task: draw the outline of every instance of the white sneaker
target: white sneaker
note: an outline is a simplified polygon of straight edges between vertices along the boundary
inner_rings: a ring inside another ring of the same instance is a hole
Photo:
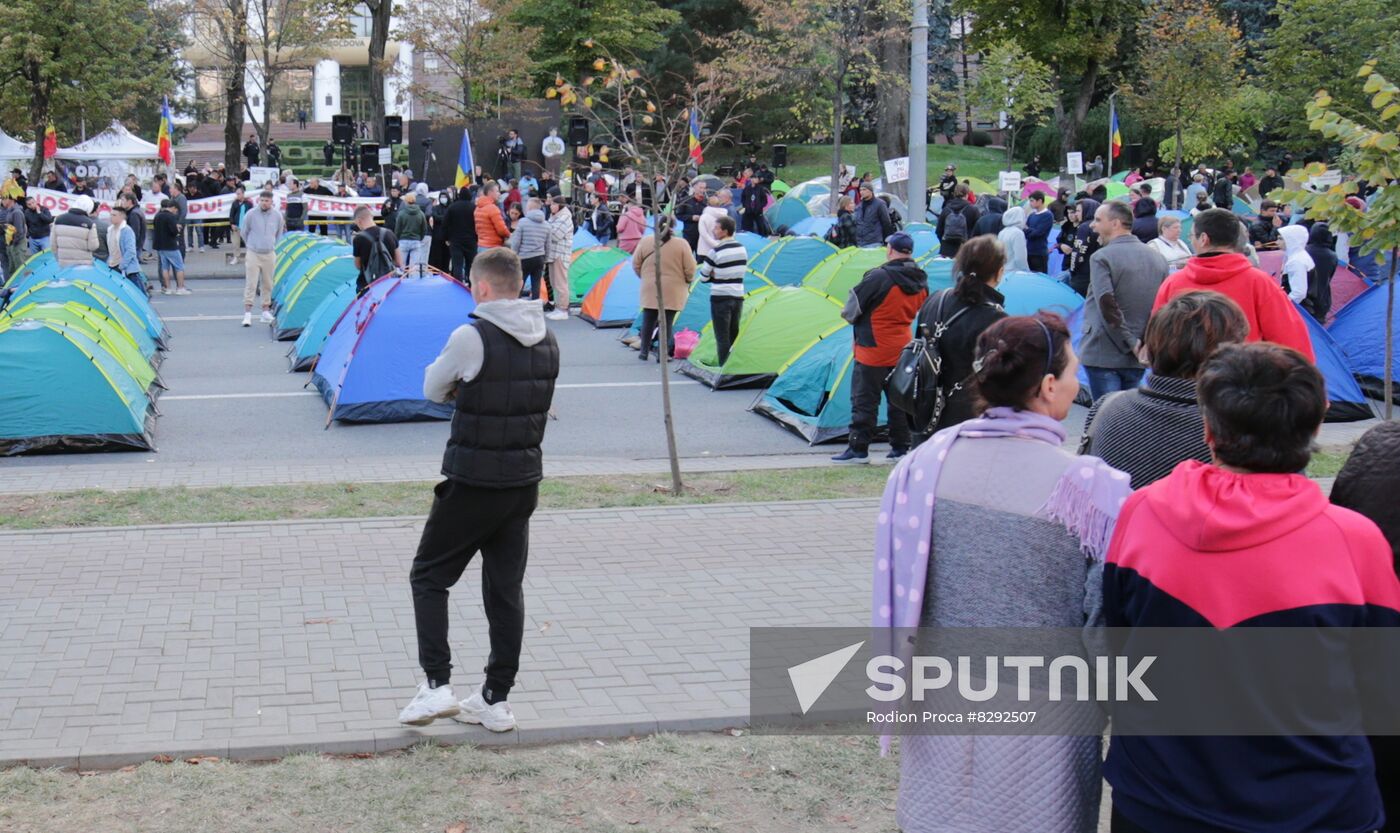
[[[548,320],[567,320],[569,317],[568,313],[560,309],[556,309],[544,315]]]
[[[481,725],[492,732],[506,732],[515,728],[516,722],[509,703],[505,700],[490,705],[485,702],[479,689],[468,698],[460,702],[458,712],[451,717],[458,722]]]
[[[171,295],[172,291],[167,287],[162,287],[160,291],[162,295]]]
[[[400,713],[399,722],[407,725],[424,726],[431,724],[436,719],[456,716],[459,711],[459,705],[453,694],[450,685],[442,685],[435,689],[429,688],[425,680],[419,686],[414,698]]]
[[[250,327],[252,322],[252,316],[251,312],[245,312],[243,317],[241,326],[246,327]]]
[[[187,287],[181,287],[173,291],[175,295],[189,295],[193,293]]]
[[[271,324],[275,320],[273,315],[269,309],[263,309],[260,319],[260,322],[264,324]]]

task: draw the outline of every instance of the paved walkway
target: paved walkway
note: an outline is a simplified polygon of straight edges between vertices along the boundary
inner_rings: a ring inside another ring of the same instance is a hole
[[[445,740],[511,744],[670,730],[701,730],[743,725],[747,714],[748,627],[784,625],[863,625],[868,608],[868,552],[874,501],[843,501],[540,513],[533,526],[525,652],[513,703],[522,728],[502,736],[447,721],[422,729],[399,727],[395,717],[417,683],[416,646],[407,574],[422,520],[408,519],[233,524],[0,534],[0,687],[0,764],[22,762],[93,769],[120,766],[157,755],[267,758],[302,749],[378,753],[434,737]],[[453,644],[461,689],[477,683],[488,647],[473,565],[453,596]]]

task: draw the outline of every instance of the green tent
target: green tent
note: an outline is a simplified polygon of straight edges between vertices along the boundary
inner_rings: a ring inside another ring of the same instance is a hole
[[[827,336],[814,341],[781,368],[777,377],[754,405],[753,410],[778,422],[813,444],[842,439],[848,435],[851,418],[851,374],[854,361],[852,345],[852,327],[846,326]],[[882,428],[885,424],[885,403],[882,396],[877,422]]]
[[[715,388],[754,386],[764,384],[775,377],[784,364],[814,340],[836,332],[848,325],[840,318],[841,302],[818,291],[799,286],[760,289],[747,296],[738,336],[724,365],[719,366],[712,326],[706,326],[696,347],[680,371]]]
[[[1125,185],[1117,181],[1110,181],[1104,185],[1106,195],[1109,200],[1121,199],[1131,199],[1131,194],[1130,189]]]
[[[1131,171],[1129,169],[1125,169],[1114,174],[1110,178],[1111,181],[1119,183],[1124,183],[1124,182]]]
[[[778,200],[764,211],[764,216],[774,233],[784,228],[789,227],[801,220],[810,217],[811,213],[806,205],[802,200],[791,197],[785,197]]]
[[[887,250],[882,247],[850,248],[839,251],[816,265],[803,280],[802,285],[834,297],[844,300],[852,289],[861,279],[866,272],[886,262]]]
[[[780,198],[786,195],[792,188],[784,181],[775,179],[771,185],[769,191],[776,197]]]
[[[0,397],[0,455],[58,451],[153,450],[150,430],[155,416],[144,388],[104,347],[78,327],[49,320],[13,320],[0,333],[0,378],[6,381]]]
[[[36,283],[21,291],[11,298],[8,307],[12,309],[19,309],[32,304],[62,304],[73,302],[97,311],[114,321],[139,344],[143,355],[155,361],[153,356],[158,345],[150,334],[145,321],[126,301],[95,282],[83,280],[69,280],[61,278]]]
[[[572,304],[579,305],[590,290],[607,271],[617,264],[630,257],[623,249],[612,247],[592,247],[573,251],[569,274],[569,285]]]
[[[287,290],[277,311],[274,331],[276,340],[293,340],[298,336],[322,300],[334,293],[341,287],[346,285],[355,286],[358,274],[353,257],[349,255],[339,255],[322,260],[300,277]]]
[[[29,303],[7,309],[0,317],[0,328],[8,328],[23,320],[52,322],[78,329],[107,350],[141,386],[143,390],[150,390],[157,380],[154,362],[159,355],[151,341],[140,342],[117,322],[100,311],[70,300],[65,303]],[[146,333],[140,332],[138,337],[145,338]]]

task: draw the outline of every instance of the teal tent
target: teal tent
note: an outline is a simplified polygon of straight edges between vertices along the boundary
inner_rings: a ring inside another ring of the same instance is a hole
[[[761,394],[751,410],[770,418],[814,444],[838,440],[848,436],[851,417],[850,385],[853,362],[852,328],[847,326],[823,338],[817,339],[784,366],[770,387]],[[882,429],[886,423],[886,407],[882,396],[877,422]]]
[[[810,237],[784,237],[773,240],[756,252],[749,252],[749,268],[776,286],[798,285],[817,264],[838,252],[837,248],[826,241]]]
[[[292,340],[298,336],[322,300],[346,286],[355,287],[358,271],[352,256],[343,255],[328,258],[319,262],[299,278],[294,279],[289,276],[284,286],[291,284],[278,307],[273,327],[276,340]]]
[[[95,281],[85,280],[68,280],[62,275],[56,279],[38,282],[14,294],[8,303],[7,309],[19,310],[30,304],[63,304],[74,302],[85,307],[89,307],[114,320],[124,331],[141,340],[143,355],[152,356],[158,344],[142,317],[126,299]]]
[[[318,358],[327,336],[356,296],[356,285],[352,282],[337,288],[323,299],[309,317],[288,354],[291,371],[310,370]]]
[[[295,252],[284,261],[280,261],[275,272],[272,300],[275,309],[285,302],[286,296],[303,277],[326,260],[341,256],[350,256],[352,252],[350,247],[337,242],[321,240]]]
[[[18,269],[14,270],[4,285],[14,287],[32,278],[37,275],[40,279],[50,277],[58,272],[59,268],[54,252],[49,249],[28,258]]]
[[[768,207],[764,212],[764,216],[770,227],[775,231],[791,226],[801,220],[811,216],[811,213],[806,204],[800,199],[789,197],[784,197]]]
[[[674,324],[674,331],[678,332],[684,329],[700,331],[711,322],[711,312],[710,301],[712,284],[697,280],[692,286],[685,307],[677,314]],[[746,295],[759,289],[772,286],[766,279],[752,270],[748,270],[745,275],[744,288]],[[640,313],[638,319],[634,321],[632,330],[635,332],[640,326]]]
[[[47,273],[43,270],[36,271],[10,285],[15,297],[22,293],[39,285],[55,280],[84,282],[88,293],[104,299],[103,306],[119,305],[130,311],[131,315],[140,321],[143,329],[159,346],[164,346],[169,334],[161,318],[152,305],[143,288],[139,288],[130,280],[104,265],[70,266]]]

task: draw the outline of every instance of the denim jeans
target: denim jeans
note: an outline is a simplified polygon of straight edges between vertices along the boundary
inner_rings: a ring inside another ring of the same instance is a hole
[[[1088,377],[1091,396],[1095,402],[1113,392],[1135,389],[1139,386],[1145,373],[1145,368],[1106,368],[1085,366],[1085,372]]]
[[[425,241],[421,240],[399,240],[399,248],[402,253],[404,266],[410,267],[426,260],[426,248],[423,244]]]
[[[28,250],[31,255],[36,254],[49,248],[50,238],[46,237],[43,238],[30,238],[28,241]]]

